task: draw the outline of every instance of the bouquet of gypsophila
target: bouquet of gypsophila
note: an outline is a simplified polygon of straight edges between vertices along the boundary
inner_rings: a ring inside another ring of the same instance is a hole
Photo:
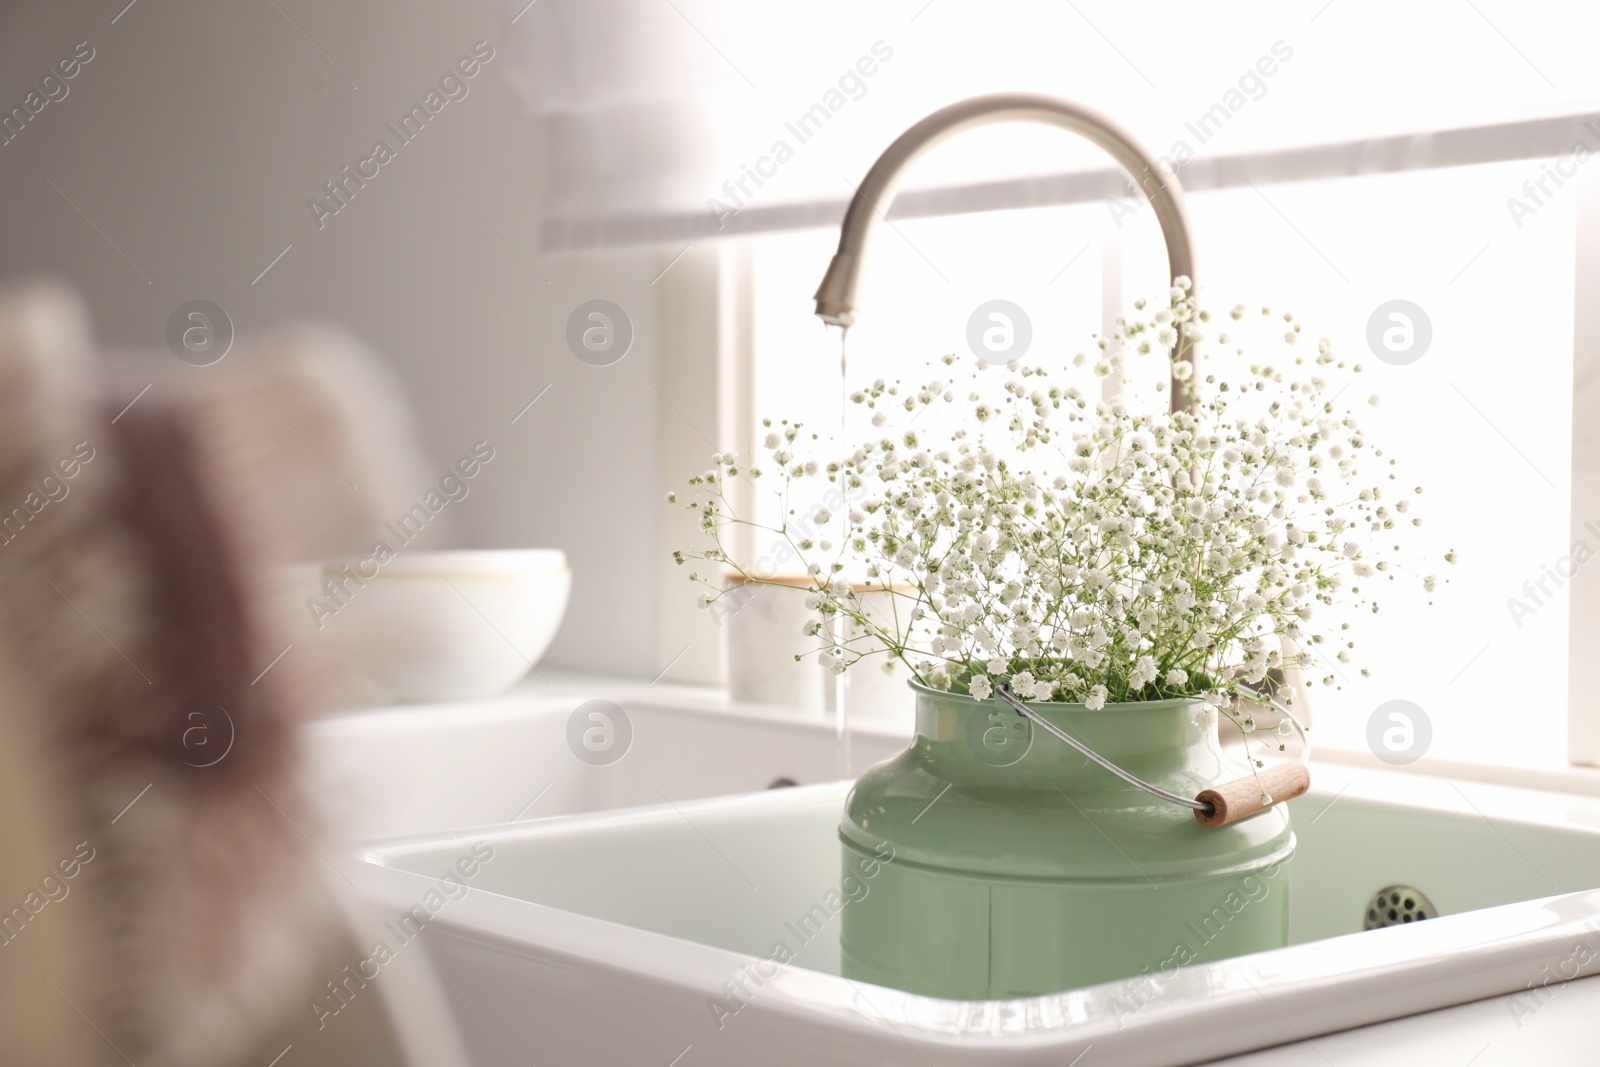
[[[1286,361],[1305,375],[1292,381],[1265,364],[1247,366],[1224,332],[1210,345],[1184,278],[1161,308],[1120,322],[1115,336],[1098,342],[1095,374],[1123,380],[1129,355],[1167,362],[1183,403],[1170,412],[1165,372],[1149,403],[1095,399],[1040,367],[977,368],[960,387],[951,373],[914,389],[879,381],[849,398],[870,410],[876,438],[829,462],[800,456],[818,438],[796,423],[766,421],[768,463],[747,464],[727,453],[691,482],[696,496],[680,502],[696,512],[712,547],[676,555],[719,564],[757,585],[766,577],[729,555],[726,535],[737,525],[754,525],[787,544],[811,577],[809,637],[820,662],[838,673],[877,655],[903,663],[923,685],[987,699],[1002,680],[1023,700],[1080,702],[1092,710],[1111,703],[1197,696],[1251,731],[1254,725],[1234,698],[1252,698],[1271,672],[1350,660],[1349,622],[1317,625],[1329,606],[1378,608],[1371,589],[1380,578],[1394,579],[1391,530],[1411,522],[1414,491],[1406,492],[1349,413],[1336,410],[1321,372],[1345,366],[1326,343]],[[761,525],[734,513],[727,489],[742,476],[785,495],[785,518],[777,525]],[[822,478],[848,500],[842,524],[824,508],[810,516],[835,536],[818,535],[786,505],[791,491]],[[965,398],[972,420],[937,444],[892,423]],[[713,576],[696,572],[706,606],[729,594]],[[868,609],[859,577],[863,574],[893,610]],[[1283,343],[1296,345],[1302,327],[1286,314]],[[1360,468],[1373,463],[1388,476],[1363,479]]]

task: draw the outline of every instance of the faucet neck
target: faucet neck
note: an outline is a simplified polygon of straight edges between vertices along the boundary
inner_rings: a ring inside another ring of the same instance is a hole
[[[1172,280],[1187,275],[1192,285],[1195,278],[1191,231],[1179,183],[1132,135],[1113,120],[1095,110],[1064,99],[1033,93],[1000,93],[969,98],[930,114],[900,135],[873,164],[852,198],[842,225],[838,248],[816,294],[816,313],[824,322],[848,328],[855,321],[860,270],[866,247],[880,217],[885,216],[906,170],[932,147],[970,128],[1005,122],[1032,122],[1055,126],[1078,134],[1104,149],[1128,172],[1138,190],[1150,201],[1163,232]],[[1172,410],[1189,407],[1186,390],[1171,382]]]

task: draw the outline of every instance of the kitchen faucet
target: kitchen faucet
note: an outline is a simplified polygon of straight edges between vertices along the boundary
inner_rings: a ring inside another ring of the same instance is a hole
[[[1188,277],[1192,294],[1195,277],[1190,227],[1179,183],[1133,136],[1108,117],[1088,107],[1048,95],[1029,93],[1000,93],[969,98],[932,113],[901,134],[872,165],[850,203],[843,222],[838,248],[815,295],[815,314],[826,323],[846,329],[856,321],[857,288],[866,245],[879,217],[885,216],[905,170],[933,146],[965,130],[1003,122],[1033,122],[1056,126],[1079,134],[1107,151],[1129,174],[1153,207],[1165,240],[1171,278]],[[1187,393],[1174,379],[1170,392],[1172,409],[1188,408]]]

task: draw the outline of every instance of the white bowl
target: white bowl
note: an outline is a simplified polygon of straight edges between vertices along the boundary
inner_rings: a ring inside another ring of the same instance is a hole
[[[341,649],[378,690],[395,701],[409,703],[480,699],[497,695],[512,686],[536,664],[556,634],[568,600],[572,575],[560,550],[469,550],[401,553],[386,563],[357,559],[330,562],[322,568],[321,581],[334,583],[340,598],[326,597],[323,603],[339,605],[335,617],[324,621],[328,629],[339,628]]]

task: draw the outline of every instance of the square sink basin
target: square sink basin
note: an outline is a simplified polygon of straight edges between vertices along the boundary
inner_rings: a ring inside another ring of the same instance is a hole
[[[400,914],[467,850],[493,857],[475,867],[469,890],[436,914],[424,929],[475,1063],[722,1065],[1072,1065],[1092,1047],[1086,1066],[1190,1064],[1595,973],[1600,959],[1600,799],[1320,765],[1313,790],[1292,804],[1299,849],[1289,869],[1291,943],[1287,948],[1169,970],[1039,997],[998,1001],[943,1001],[844,979],[839,972],[839,821],[848,782],[573,816],[381,843],[367,848],[358,875],[364,891]],[[1430,899],[1439,917],[1370,931],[1362,930],[1378,889],[1411,886]],[[772,963],[779,941],[793,953],[788,962]]]

